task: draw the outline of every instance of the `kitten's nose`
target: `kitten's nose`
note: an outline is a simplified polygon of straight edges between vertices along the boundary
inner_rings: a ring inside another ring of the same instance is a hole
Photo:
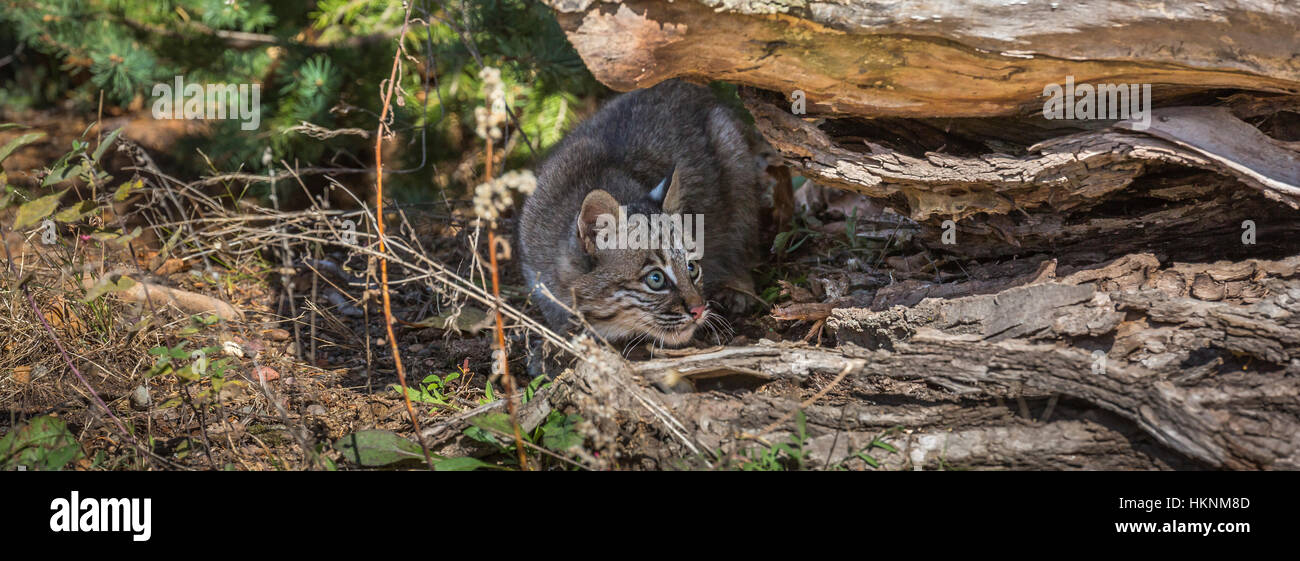
[[[702,318],[707,311],[707,305],[702,304],[689,309],[694,318],[698,320],[698,319]]]

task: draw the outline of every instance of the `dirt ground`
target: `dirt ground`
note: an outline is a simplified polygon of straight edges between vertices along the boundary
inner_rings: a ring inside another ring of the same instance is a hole
[[[105,204],[97,217],[63,226],[55,243],[42,243],[38,230],[4,230],[8,265],[3,272],[0,401],[6,405],[0,431],[8,432],[41,415],[63,420],[82,449],[70,466],[79,469],[298,469],[363,467],[345,461],[335,444],[349,434],[378,429],[415,437],[385,334],[380,293],[362,277],[376,260],[342,245],[292,243],[297,258],[287,261],[265,237],[258,251],[232,251],[240,232],[190,236],[179,244],[162,239],[169,230],[148,229],[177,215],[142,211],[161,200],[155,177],[116,168],[112,186],[130,177],[145,180],[132,199]],[[505,383],[493,370],[493,329],[488,309],[419,279],[420,271],[396,264],[390,269],[395,333],[420,423],[427,427],[499,399]],[[734,334],[700,334],[694,348],[800,339],[835,345],[819,321],[779,320],[770,313],[772,304],[822,301],[826,287],[846,292],[850,284],[887,282],[887,271],[870,278],[848,273],[835,263],[883,262],[885,244],[901,244],[897,236],[849,239],[845,218],[871,214],[898,223],[857,195],[829,195],[809,186],[819,199],[803,202],[798,231],[783,242],[785,249],[755,271],[765,302],[747,317],[731,318]],[[486,235],[472,226],[469,200],[387,208],[388,226],[418,251],[466,279],[485,285]],[[141,282],[223,302],[243,314],[242,320],[226,321],[211,313],[188,313],[185,303],[133,299],[130,292],[106,291],[95,297],[93,286],[118,273]],[[528,376],[530,355],[540,344],[518,325],[508,323],[509,369],[519,387],[539,388],[545,381]],[[515,261],[501,262],[501,292],[510,304],[535,317]],[[24,148],[5,164],[8,170],[39,169],[57,158],[57,141]],[[115,222],[145,226],[144,235],[127,244],[100,241],[87,233]],[[189,219],[245,220],[252,214],[233,207],[215,216],[197,204]],[[633,361],[686,352],[657,350],[645,345],[618,349]],[[51,120],[45,130],[59,139],[80,134],[85,124]],[[91,195],[83,181],[63,196],[63,206]],[[510,455],[488,448],[471,451],[488,461],[509,463]],[[757,391],[784,394],[816,391],[777,384]],[[203,349],[207,372],[183,371]],[[0,211],[0,223],[13,225],[20,208],[16,205]],[[35,185],[40,176],[19,171],[9,177]],[[128,167],[120,155],[110,152],[105,166]],[[540,453],[537,467],[566,467]],[[313,227],[289,220],[288,231],[305,232]],[[513,232],[509,215],[497,229]],[[271,229],[265,223],[247,222],[249,229]],[[157,139],[136,144],[146,151]]]

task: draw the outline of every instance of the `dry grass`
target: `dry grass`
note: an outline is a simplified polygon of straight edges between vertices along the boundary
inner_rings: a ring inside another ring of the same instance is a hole
[[[311,469],[331,466],[338,458],[329,445],[344,435],[366,427],[411,431],[411,422],[400,414],[401,395],[388,387],[396,374],[376,302],[378,239],[374,212],[358,197],[350,210],[326,208],[309,192],[307,209],[281,210],[227,197],[244,187],[232,178],[226,186],[209,179],[188,183],[168,177],[145,159],[134,170],[144,185],[112,213],[105,192],[99,218],[109,225],[140,226],[145,234],[125,246],[87,239],[63,226],[56,244],[42,244],[37,231],[9,233],[13,268],[1,272],[0,312],[0,396],[11,414],[2,422],[11,428],[36,415],[53,414],[68,420],[88,453],[81,468],[178,469]],[[481,316],[494,302],[482,252],[487,243],[464,202],[447,201],[435,212],[398,208],[390,212],[386,244],[399,351],[410,360],[412,387],[429,375],[465,371],[455,383],[443,389],[445,404],[418,403],[419,415],[429,421],[480,406],[492,381],[500,397],[501,380],[491,381],[491,341],[487,331],[464,332],[468,316]],[[203,322],[212,317],[182,302],[136,301],[117,291],[86,301],[89,286],[113,273],[197,295],[195,302],[221,301],[243,311],[244,320]],[[512,268],[504,267],[504,302],[501,306],[516,372],[523,372],[524,346],[533,338],[567,350],[569,343],[522,312],[523,297]],[[183,343],[186,349],[219,349],[209,360],[227,359],[230,367],[218,392],[207,377],[188,381],[172,373],[149,377],[157,357],[149,351]],[[287,164],[278,192],[307,188]],[[89,384],[79,384],[55,346],[56,337]],[[30,290],[52,334],[24,301],[23,290]],[[142,444],[135,448],[111,419],[119,417]],[[150,393],[147,405],[130,398],[142,386]],[[113,414],[95,405],[94,392]],[[12,209],[0,219],[12,224]],[[264,382],[258,373],[275,373]]]

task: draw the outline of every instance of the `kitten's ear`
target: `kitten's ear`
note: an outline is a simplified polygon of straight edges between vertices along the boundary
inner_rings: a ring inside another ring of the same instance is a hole
[[[617,214],[619,206],[618,202],[606,191],[597,189],[591,192],[585,197],[578,216],[577,233],[580,242],[585,252],[592,255],[598,248],[596,241],[603,231],[604,235],[610,235],[609,229],[614,228],[614,218]]]
[[[670,178],[665,176],[648,195],[649,199],[655,203],[661,206],[664,201]]]
[[[662,200],[662,208],[665,213],[672,214],[676,214],[680,212],[684,199],[680,178],[680,167],[675,167]]]

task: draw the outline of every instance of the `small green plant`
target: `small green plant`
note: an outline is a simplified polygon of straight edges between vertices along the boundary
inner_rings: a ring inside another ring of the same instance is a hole
[[[424,403],[446,407],[457,411],[461,409],[450,401],[450,383],[461,377],[461,372],[452,372],[443,377],[433,374],[425,377],[417,387],[407,387],[407,395],[412,402]],[[401,386],[392,383],[389,387],[400,394],[402,390]]]
[[[423,465],[423,456],[419,445],[390,431],[380,430],[362,430],[339,439],[332,445],[342,459],[353,465],[368,468],[412,468]],[[517,463],[512,427],[507,413],[490,413],[470,419],[471,426],[464,431],[465,435],[476,441],[490,445],[499,453],[501,465],[473,457],[441,457],[434,454],[434,469],[440,471],[466,471],[480,469],[504,469]],[[540,463],[552,454],[562,452],[581,445],[584,438],[578,427],[583,421],[582,417],[552,411],[544,423],[525,436],[527,452],[533,453]]]
[[[157,346],[150,349],[149,354],[156,357],[156,361],[146,375],[151,378],[173,374],[180,382],[180,391],[178,396],[168,399],[159,405],[159,409],[169,409],[183,404],[202,421],[209,413],[216,413],[218,418],[225,418],[223,396],[227,387],[241,385],[242,381],[229,379],[233,366],[230,358],[212,358],[222,354],[222,347],[209,346],[191,350],[187,348],[188,339],[201,334],[204,329],[217,323],[220,319],[211,315],[196,315],[190,317],[190,325],[181,331],[181,336],[186,339],[171,347]],[[212,457],[207,433],[203,431],[201,442],[186,438],[175,445],[171,451],[179,460],[195,452],[195,444],[203,444],[202,452],[208,459],[213,470],[219,469]]]
[[[536,392],[551,385],[553,381],[549,378],[540,376],[535,378],[526,386],[525,390],[524,403],[531,401],[536,394]]]
[[[732,468],[744,471],[786,471],[812,469],[820,466],[810,465],[808,460],[809,452],[806,447],[810,437],[807,431],[805,414],[801,410],[796,417],[796,432],[789,437],[787,441],[763,448],[753,447],[740,451],[741,460],[738,464],[723,461],[723,469]],[[892,454],[899,453],[896,448],[883,440],[886,435],[901,430],[901,427],[895,427],[873,438],[871,442],[843,460],[833,465],[825,466],[829,470],[838,471],[847,469],[844,464],[852,458],[858,458],[873,468],[881,467],[882,463],[868,452],[879,449]],[[720,450],[714,454],[719,459],[725,458],[725,454]]]
[[[4,173],[0,172],[0,183],[4,190],[0,200],[0,209],[13,205],[18,205],[12,228],[17,231],[39,227],[38,232],[44,245],[57,245],[59,240],[56,223],[83,234],[86,240],[102,242],[114,241],[121,246],[127,243],[143,232],[139,227],[129,234],[124,230],[91,225],[99,224],[98,215],[107,207],[105,198],[92,198],[78,201],[59,210],[59,204],[63,197],[72,187],[66,187],[56,192],[39,197],[35,197],[6,183]],[[107,186],[114,178],[100,168],[106,151],[120,134],[122,129],[113,130],[92,150],[88,134],[92,128],[87,128],[80,139],[74,139],[70,150],[48,167],[38,172],[41,179],[40,187],[56,188],[78,179],[91,187],[92,192],[107,194]],[[0,147],[0,162],[25,145],[40,141],[47,135],[43,132],[34,132],[19,136]],[[122,183],[114,191],[114,199],[119,202],[143,184],[139,180]],[[3,124],[1,129],[23,125]]]
[[[0,438],[0,470],[10,471],[19,469],[26,470],[52,471],[61,470],[69,464],[84,456],[81,446],[70,431],[63,420],[49,416],[40,416],[32,419],[26,424],[14,429]]]
[[[496,400],[494,389],[492,384],[490,380],[485,383],[485,397],[479,399],[478,402],[481,405],[485,405],[492,402]]]
[[[552,411],[544,422],[531,432],[524,434],[524,441],[533,446],[525,446],[525,451],[538,454],[538,461],[547,458],[538,449],[559,453],[581,445],[584,439],[577,426],[584,421],[581,416]],[[493,446],[500,453],[507,464],[517,462],[513,432],[508,415],[504,413],[489,413],[470,420],[471,426],[464,431],[465,435],[474,440]]]
[[[858,208],[854,207],[845,221],[845,231],[847,243],[850,250],[858,249],[862,244],[862,239],[857,236],[857,231],[858,215],[857,217]]]
[[[859,458],[873,468],[877,468],[881,465],[880,461],[868,453],[871,449],[880,449],[890,453],[898,453],[896,448],[877,437],[864,447],[855,453],[853,457]],[[833,466],[833,469],[843,469],[843,461]]]
[[[199,384],[206,381],[194,398],[201,403],[220,393],[227,383],[240,383],[226,380],[230,366],[230,359],[224,357],[211,362],[208,357],[221,352],[220,347],[205,347],[192,351],[186,349],[186,340],[170,348],[161,346],[150,349],[149,354],[159,357],[149,372],[150,377],[172,374],[187,384]],[[160,408],[165,409],[181,404],[181,398],[175,398],[162,404]]]
[[[772,253],[778,257],[783,257],[792,253],[810,240],[825,235],[814,228],[821,223],[813,216],[797,216],[792,221],[788,230],[778,233],[773,240]]]
[[[737,467],[742,471],[775,471],[804,470],[807,460],[807,452],[804,447],[810,439],[807,430],[806,416],[802,410],[796,414],[796,432],[790,436],[786,442],[776,444],[764,449],[754,447],[743,450],[740,455],[745,459]]]

